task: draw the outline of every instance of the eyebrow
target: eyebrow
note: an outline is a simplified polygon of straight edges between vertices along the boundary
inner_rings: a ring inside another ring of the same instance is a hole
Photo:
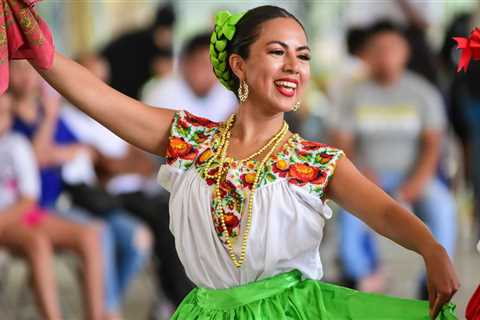
[[[275,40],[276,41],[271,41],[267,43],[267,45],[274,44],[278,44],[282,46],[283,48],[288,49],[288,45],[285,43],[281,41]],[[297,48],[296,51],[300,51],[305,50],[311,51],[309,47],[307,46],[301,46]]]

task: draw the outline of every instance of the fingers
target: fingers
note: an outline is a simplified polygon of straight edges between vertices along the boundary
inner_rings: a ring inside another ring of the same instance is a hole
[[[441,308],[442,304],[440,304],[440,295],[437,294],[434,299],[433,305],[432,303],[431,305],[430,312],[430,316],[432,320],[436,319],[437,316]]]
[[[429,300],[432,301],[432,299],[434,303],[430,302],[430,315],[432,319],[436,319],[437,316],[441,310],[444,304],[448,303],[451,299],[458,289],[454,288],[448,292],[442,293],[434,292],[432,296],[429,291]]]

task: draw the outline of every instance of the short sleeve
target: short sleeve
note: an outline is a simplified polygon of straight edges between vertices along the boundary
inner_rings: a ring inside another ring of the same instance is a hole
[[[194,161],[211,136],[217,131],[219,124],[204,118],[196,116],[186,111],[179,111],[175,113],[172,123],[166,154],[167,164],[186,171],[194,162]]]
[[[22,196],[31,198],[38,199],[40,195],[39,171],[33,151],[29,142],[22,136],[17,134],[13,136],[15,141],[12,145],[13,149],[12,154],[14,158],[15,172],[17,179],[18,191]]]
[[[344,155],[343,151],[324,144],[304,140],[300,142],[294,155],[290,155],[289,159],[290,163],[286,177],[292,189],[295,190],[300,199],[311,208],[320,213],[327,218],[331,218],[331,211],[325,206],[326,192],[329,183],[335,172],[337,161]]]

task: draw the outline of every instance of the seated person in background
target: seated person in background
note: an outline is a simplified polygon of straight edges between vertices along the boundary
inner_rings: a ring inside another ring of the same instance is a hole
[[[10,94],[3,94],[0,98],[0,246],[26,257],[32,273],[33,286],[36,298],[43,319],[62,319],[55,281],[53,258],[53,248],[59,247],[75,251],[83,260],[85,294],[88,306],[87,319],[101,319],[102,314],[101,289],[102,277],[100,259],[99,230],[93,226],[75,224],[53,215],[47,213],[37,205],[40,194],[39,174],[34,154],[30,144],[23,136],[10,130],[12,119],[12,102]]]
[[[152,156],[122,140],[97,122],[72,106],[67,104],[62,108],[61,113],[62,118],[81,143],[87,144],[97,151],[96,166],[98,176],[105,193],[114,197],[118,204],[149,226],[154,236],[153,251],[156,273],[158,280],[158,294],[162,290],[167,299],[159,299],[151,312],[164,315],[171,313],[173,306],[178,304],[194,286],[188,279],[175,250],[174,240],[169,228],[168,199],[168,193],[159,186],[155,177],[158,167]],[[108,69],[103,60],[94,54],[85,54],[78,57],[77,61],[88,69],[103,81],[108,82]],[[81,199],[72,193],[74,202],[81,206]]]
[[[59,115],[59,97],[45,88],[40,95],[40,79],[36,74],[32,67],[23,61],[18,61],[12,64],[11,85],[12,91],[16,93],[17,97],[14,110],[16,114],[14,128],[31,139],[40,169],[42,187],[41,206],[69,220],[81,223],[86,226],[91,225],[102,225],[102,255],[99,261],[103,262],[104,281],[97,284],[104,287],[104,300],[101,295],[95,298],[104,301],[105,311],[101,319],[120,319],[121,300],[130,282],[142,267],[144,262],[149,255],[150,237],[148,230],[135,220],[126,212],[115,205],[106,207],[100,212],[95,212],[96,219],[93,219],[92,211],[84,207],[74,207],[69,210],[61,210],[56,207],[59,196],[64,190],[64,184],[62,180],[62,171],[76,163],[83,162],[83,166],[88,166],[94,157],[94,150],[85,144],[80,144],[67,125]],[[89,199],[92,203],[96,201]]]
[[[412,208],[414,213],[420,217],[430,229],[438,242],[444,246],[450,256],[453,256],[456,234],[456,212],[454,198],[445,184],[440,181],[436,174],[439,161],[440,147],[446,125],[444,105],[440,94],[434,87],[421,77],[405,70],[409,54],[408,44],[401,30],[385,20],[374,25],[368,30],[361,55],[369,67],[370,79],[353,84],[342,96],[336,107],[333,126],[336,146],[343,149],[362,171],[368,177],[399,201]],[[355,282],[357,288],[367,291],[381,291],[382,285],[381,270],[373,234],[366,225],[354,216],[344,212],[341,216],[341,229],[340,252],[346,276]],[[426,299],[425,281],[422,277],[421,297]]]

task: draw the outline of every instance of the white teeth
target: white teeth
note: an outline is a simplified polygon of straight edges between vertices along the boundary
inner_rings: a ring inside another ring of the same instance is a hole
[[[288,88],[295,89],[297,88],[297,84],[293,82],[287,81],[275,81],[275,84],[281,86]]]

